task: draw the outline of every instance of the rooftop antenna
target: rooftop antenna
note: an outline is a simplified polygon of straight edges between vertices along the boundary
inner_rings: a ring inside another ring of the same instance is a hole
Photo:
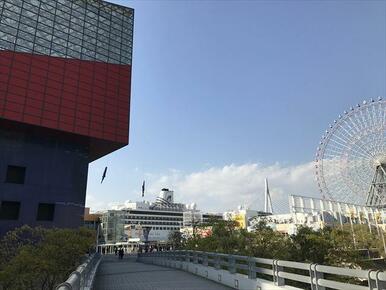
[[[272,204],[271,198],[268,185],[268,180],[269,179],[265,178],[265,199],[264,212],[272,214],[273,213]]]

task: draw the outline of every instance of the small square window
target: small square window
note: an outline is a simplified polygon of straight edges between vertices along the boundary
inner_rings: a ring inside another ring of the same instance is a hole
[[[55,204],[43,203],[39,203],[37,215],[37,220],[40,221],[53,221],[54,217],[55,209]]]
[[[26,167],[18,166],[8,165],[6,178],[6,182],[9,183],[24,184]]]
[[[18,220],[19,216],[20,206],[20,202],[10,201],[2,201],[0,205],[0,220]]]

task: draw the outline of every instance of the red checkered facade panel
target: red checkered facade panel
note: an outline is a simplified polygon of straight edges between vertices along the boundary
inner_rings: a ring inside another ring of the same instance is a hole
[[[128,143],[131,70],[131,66],[123,64],[114,64],[96,61],[65,58],[4,50],[0,52],[0,118],[16,121],[62,131],[96,139],[106,140],[124,145]]]

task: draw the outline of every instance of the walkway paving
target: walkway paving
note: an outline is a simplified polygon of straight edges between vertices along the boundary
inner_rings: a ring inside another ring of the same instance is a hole
[[[194,275],[183,271],[154,265],[150,265],[136,262],[134,257],[125,256],[123,260],[119,260],[116,255],[107,255],[103,257],[96,274],[93,290],[98,290],[180,290],[223,290],[232,289],[227,287]]]

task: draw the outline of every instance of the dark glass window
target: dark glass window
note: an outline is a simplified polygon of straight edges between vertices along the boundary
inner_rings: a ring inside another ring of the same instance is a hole
[[[2,201],[0,205],[0,220],[18,220],[19,216],[20,206],[20,202],[10,201]]]
[[[37,220],[40,221],[53,221],[54,217],[55,208],[55,204],[45,203],[39,203],[37,216]]]
[[[26,167],[18,166],[8,165],[6,178],[6,182],[9,183],[24,184],[25,175]]]

